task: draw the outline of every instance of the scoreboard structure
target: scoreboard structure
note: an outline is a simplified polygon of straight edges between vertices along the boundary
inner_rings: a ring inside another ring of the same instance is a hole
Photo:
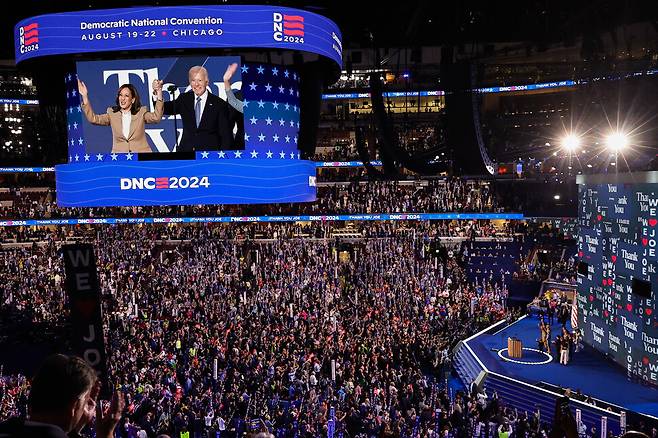
[[[157,6],[75,11],[41,15],[22,20],[14,27],[16,63],[31,71],[38,85],[41,112],[51,121],[48,133],[55,148],[65,139],[69,162],[55,166],[58,205],[62,207],[85,207],[313,202],[316,198],[316,163],[305,159],[315,148],[322,86],[336,81],[342,68],[342,38],[338,25],[328,18],[306,10],[268,5],[189,5]],[[119,103],[117,95],[124,86],[132,87],[131,93],[149,112],[148,126],[134,122],[138,114],[133,114],[125,133],[120,132],[125,122],[118,121]],[[207,72],[206,90],[214,97],[196,109],[191,88],[192,73],[201,67]],[[154,85],[154,80],[163,80],[163,117],[157,116]],[[81,105],[79,79],[88,91],[89,107]],[[102,119],[91,114],[90,106],[100,115],[110,115]]]
[[[642,172],[631,174],[609,175],[587,175],[578,177],[579,190],[578,275],[578,323],[586,343],[607,355],[626,369],[629,376],[658,386],[658,316],[656,312],[656,297],[658,281],[657,235],[658,227],[658,172]]]

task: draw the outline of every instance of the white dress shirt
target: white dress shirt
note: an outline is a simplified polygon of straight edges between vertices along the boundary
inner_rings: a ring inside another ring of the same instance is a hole
[[[122,110],[122,131],[125,138],[128,139],[130,131],[131,120],[132,116],[131,111],[125,112]]]

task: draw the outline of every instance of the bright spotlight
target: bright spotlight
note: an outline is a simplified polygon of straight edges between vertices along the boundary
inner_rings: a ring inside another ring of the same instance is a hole
[[[567,150],[568,152],[573,153],[580,145],[581,141],[579,137],[573,134],[570,134],[563,138],[563,139],[561,143],[563,148]]]
[[[606,138],[606,144],[608,148],[615,152],[618,152],[622,150],[627,146],[628,146],[629,140],[628,136],[626,134],[619,132],[615,132],[610,134]]]

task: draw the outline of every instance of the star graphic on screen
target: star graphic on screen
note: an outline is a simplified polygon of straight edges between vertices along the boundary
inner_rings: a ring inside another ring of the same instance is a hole
[[[111,156],[112,161],[117,161],[117,159],[118,155],[116,153],[112,153]]]
[[[267,117],[266,122],[267,125],[271,125],[272,123],[272,119],[269,117]]]
[[[77,153],[74,158],[75,158],[75,161],[79,161],[79,156]]]
[[[250,154],[251,156],[251,158],[257,158],[258,154],[259,153],[255,150],[252,150]]]
[[[234,154],[234,158],[241,158],[242,154],[242,152],[240,151],[235,151]]]
[[[278,88],[280,93],[284,93],[284,89],[285,90],[283,86],[281,86],[283,85],[279,86],[279,88]]]
[[[279,155],[281,159],[285,159],[286,155],[284,151],[281,151],[279,154]]]
[[[279,120],[280,126],[284,126],[285,124],[285,120],[282,118]]]
[[[247,73],[249,68],[247,65],[243,65],[242,67],[241,65],[241,72],[243,73]]]
[[[254,116],[253,115],[251,119],[249,119],[252,125],[256,124],[256,123],[258,119],[254,118],[256,117]]]
[[[297,78],[297,77],[296,73],[293,73],[293,79],[296,80]]]
[[[133,155],[130,151],[127,155],[126,153],[126,160],[132,160],[133,156]]]
[[[266,69],[261,66],[260,66],[256,68],[258,69],[257,70],[258,74],[264,74],[264,70]]]
[[[68,128],[69,132],[71,130],[71,126],[69,123]]]
[[[297,110],[297,106],[295,105],[293,105],[293,111],[296,112]]]
[[[289,78],[289,71],[287,70],[285,70],[284,73],[285,78]]]
[[[271,92],[272,87],[268,82],[265,86],[266,92]]]
[[[261,132],[258,136],[260,142],[264,142],[265,138],[266,138],[264,134],[262,133]]]
[[[290,122],[290,127],[294,127],[295,125],[294,121],[292,119]]]
[[[300,126],[300,124],[298,121],[296,124],[297,128],[301,127]]]
[[[279,136],[276,134],[274,134],[273,137],[273,141],[275,142],[279,142]]]
[[[250,87],[250,91],[255,91],[257,87],[257,83],[256,85],[253,81],[249,86]]]
[[[278,109],[279,103],[277,101],[273,101],[275,102],[272,102],[273,109]]]
[[[96,155],[97,161],[102,161],[103,159],[103,155],[99,153],[99,154]]]
[[[202,152],[201,153],[202,159],[207,159],[209,155],[209,152],[205,151],[204,151]]]
[[[296,93],[296,97],[299,97],[299,92],[297,89]]]
[[[74,146],[75,145],[75,141],[72,139],[70,140],[71,146]]]
[[[77,122],[74,122],[73,124],[73,128],[76,129],[77,129],[78,125]]]
[[[273,157],[273,152],[272,154],[271,150],[268,150],[266,154],[266,156],[269,160],[270,159]]]
[[[289,90],[289,94],[292,95],[294,94],[294,92],[293,88],[290,88]]]
[[[90,155],[86,154],[84,156],[84,160],[87,161],[89,161],[90,157]]]
[[[81,136],[78,140],[78,144],[81,145],[83,145],[84,141],[82,137]]]
[[[262,99],[258,101],[258,107],[260,108],[264,108],[265,103]]]
[[[275,76],[278,76],[278,70],[275,66],[272,70],[272,74]]]
[[[69,156],[69,161],[73,161],[73,157],[71,156]]]
[[[250,136],[249,135],[245,133],[244,138],[245,142],[248,142],[250,138]]]
[[[290,137],[291,136],[287,135],[283,138],[285,138],[285,142],[288,143],[290,142]]]
[[[223,151],[219,151],[218,154],[218,158],[225,158],[225,152]]]
[[[290,106],[287,102],[285,105],[285,110],[289,110]]]
[[[297,144],[297,138],[295,135],[294,139],[294,143]]]
[[[69,92],[66,92],[66,98],[68,99],[70,96]]]
[[[301,154],[297,153],[297,159],[300,159],[300,155]]]
[[[293,159],[294,159],[295,155],[294,152],[291,152],[290,154],[290,158]]]
[[[78,112],[81,113],[81,108],[82,107],[78,106],[76,107]]]
[[[75,89],[71,91],[73,92],[71,93],[74,98],[76,95],[77,94]]]
[[[72,75],[69,73],[67,77],[69,82],[70,81],[72,80]]]
[[[246,107],[244,108],[248,107],[248,103],[249,103],[246,99],[244,100],[243,101],[243,107]]]

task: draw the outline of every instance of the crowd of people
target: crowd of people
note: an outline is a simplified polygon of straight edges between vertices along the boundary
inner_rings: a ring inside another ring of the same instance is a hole
[[[56,205],[54,189],[34,190],[16,190],[5,196],[7,199],[0,208],[0,219],[30,218],[34,219],[75,217],[79,218],[100,217],[154,217],[256,215],[315,215],[379,213],[486,212],[492,212],[505,210],[497,204],[495,194],[489,184],[485,182],[456,179],[450,181],[432,180],[415,183],[402,183],[394,181],[387,181],[319,186],[317,192],[317,201],[312,203],[246,205],[213,205],[150,207],[63,208]]]
[[[440,144],[445,144],[445,132],[435,123],[424,123],[416,122],[407,126],[403,126],[398,125],[396,132],[399,144],[407,153],[412,154],[425,151],[432,149],[436,149]]]
[[[221,238],[227,227],[190,227],[191,241],[173,246],[156,242],[154,227],[115,226],[96,229],[96,236],[86,236],[95,246],[102,289],[112,383],[126,395],[126,412],[119,428],[123,437],[144,429],[149,437],[161,432],[234,431],[248,428],[250,419],[263,420],[277,436],[317,436],[324,433],[332,407],[338,430],[349,436],[387,431],[400,436],[412,436],[414,429],[424,437],[438,426],[455,434],[469,426],[464,417],[449,419],[446,385],[437,386],[445,377],[451,348],[459,340],[505,316],[504,291],[495,284],[477,289],[468,284],[457,256],[438,259],[425,250],[428,235],[362,239],[346,247],[330,239],[282,239],[266,242]],[[58,247],[52,238],[47,245],[1,251],[0,313],[7,328],[19,314],[33,327],[51,326],[63,332],[68,313],[61,285],[64,274]],[[6,373],[2,379],[1,417],[24,413],[27,379]],[[5,335],[14,342],[29,342],[33,333],[22,329]],[[437,407],[445,412],[438,422],[432,414]],[[212,367],[217,359],[216,379]]]
[[[576,271],[576,249],[575,244],[564,244],[560,245],[543,245],[535,248],[530,256],[521,262],[519,271],[515,276],[515,278],[532,281],[541,281],[548,280],[575,285],[577,276]]]
[[[354,140],[345,141],[344,139],[331,138],[336,137],[344,133],[344,131],[338,131],[335,133],[329,131],[326,136],[318,140],[318,145],[314,154],[311,159],[313,161],[352,161],[360,159],[358,153]],[[378,159],[378,157],[373,157],[373,159]]]
[[[53,351],[69,351],[68,312],[60,245],[71,240],[95,245],[102,291],[111,383],[125,398],[125,408],[115,433],[116,437],[171,436],[231,436],[266,428],[275,436],[327,436],[330,423],[337,436],[546,437],[552,427],[542,422],[540,412],[516,412],[495,396],[454,390],[447,382],[454,343],[502,318],[516,318],[506,308],[507,288],[501,284],[468,282],[467,263],[458,248],[472,248],[473,238],[540,241],[553,232],[540,223],[511,221],[497,228],[489,221],[425,221],[409,222],[350,223],[350,228],[332,227],[331,223],[172,224],[63,227],[4,227],[2,238],[13,229],[26,233],[12,236],[19,242],[31,236],[33,245],[7,244],[0,252],[0,346],[48,345]],[[556,351],[554,358],[565,365],[580,346],[579,333],[566,331],[565,294],[549,294],[532,309],[545,319],[544,330],[556,320],[565,326],[558,337],[539,335],[540,349]],[[26,416],[32,382],[12,364],[0,371],[0,419]],[[433,251],[437,238],[458,237],[451,251]],[[334,234],[350,230],[356,234],[342,242]]]
[[[207,224],[212,230],[212,235],[222,238],[227,237],[241,239],[245,238],[256,239],[354,237],[394,237],[402,235],[426,235],[432,238],[457,238],[462,240],[480,238],[522,238],[522,230],[526,229],[525,225],[517,221],[502,221],[498,226],[487,220],[439,220],[435,221],[383,221],[361,222],[331,221],[265,223],[255,223]],[[0,243],[42,243],[48,241],[72,241],[85,238],[95,238],[99,232],[94,225],[58,226],[22,226],[0,227]],[[152,238],[160,240],[191,240],[198,232],[193,225],[183,227],[173,223],[153,225],[148,232]]]

